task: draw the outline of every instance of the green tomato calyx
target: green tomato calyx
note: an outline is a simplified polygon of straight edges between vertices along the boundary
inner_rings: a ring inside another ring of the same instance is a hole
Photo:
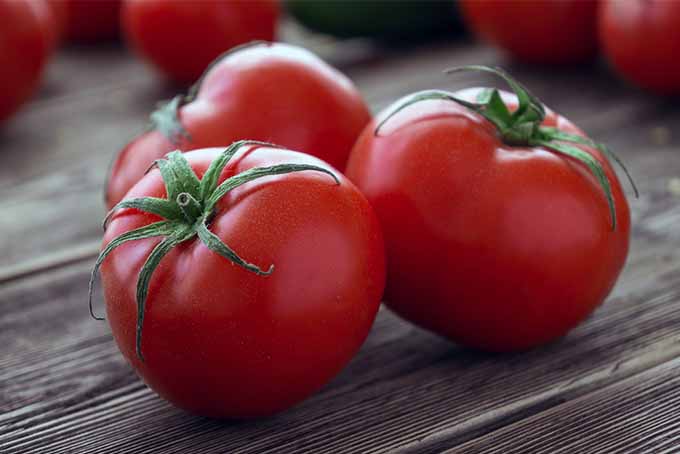
[[[93,311],[92,298],[95,279],[102,264],[112,251],[121,245],[130,241],[155,237],[165,237],[151,252],[140,270],[136,288],[137,316],[136,339],[136,352],[140,360],[144,361],[141,347],[143,322],[151,277],[165,255],[179,244],[197,237],[209,249],[245,269],[258,275],[265,276],[273,273],[274,265],[270,265],[266,271],[242,258],[209,229],[209,224],[215,215],[219,201],[232,190],[246,183],[263,177],[303,171],[315,171],[327,174],[339,185],[340,181],[332,171],[318,166],[305,164],[281,164],[265,167],[254,167],[219,182],[220,175],[231,159],[242,146],[260,146],[277,147],[272,144],[255,141],[239,141],[232,144],[212,162],[200,181],[181,151],[173,151],[153,164],[160,172],[165,186],[167,198],[146,197],[125,199],[112,208],[105,218],[103,226],[105,230],[110,219],[121,209],[134,209],[156,215],[163,220],[123,233],[112,240],[101,252],[93,268],[89,284],[89,306],[92,317],[101,320]]]
[[[484,88],[477,96],[474,103],[457,97],[454,93],[441,90],[429,90],[417,93],[390,111],[375,129],[374,133],[377,137],[382,127],[400,111],[414,104],[428,100],[444,100],[454,102],[476,113],[494,125],[502,142],[510,146],[527,147],[541,147],[571,157],[583,163],[596,178],[606,197],[610,213],[612,230],[617,230],[617,214],[610,181],[603,166],[598,159],[577,145],[594,148],[600,151],[605,159],[612,159],[624,170],[637,198],[640,194],[628,170],[619,158],[605,146],[582,136],[565,132],[555,128],[542,125],[546,115],[546,109],[540,100],[529,92],[526,88],[501,69],[478,65],[446,69],[445,74],[474,71],[490,73],[503,79],[510,87],[518,99],[517,109],[512,112],[503,100],[499,90],[495,88]]]

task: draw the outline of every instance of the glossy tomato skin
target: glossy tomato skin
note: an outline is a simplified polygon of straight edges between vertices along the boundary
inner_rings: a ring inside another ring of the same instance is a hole
[[[151,388],[175,405],[201,415],[226,418],[249,418],[269,415],[288,408],[315,392],[341,370],[364,342],[380,304],[385,278],[384,247],[378,222],[368,202],[356,187],[335,170],[342,183],[337,186],[328,175],[310,171],[263,178],[240,187],[224,197],[210,229],[245,259],[265,269],[274,264],[273,274],[265,277],[248,272],[212,252],[195,239],[181,245],[165,257],[151,279],[142,344],[144,364],[135,356],[135,284],[140,267],[158,239],[130,242],[116,249],[103,264],[102,275],[109,323],[122,353]],[[222,179],[249,168],[284,163],[304,163],[330,168],[327,164],[302,153],[262,148],[237,154],[222,174]],[[117,235],[157,220],[154,216],[128,209],[115,216],[105,234],[105,244]],[[128,196],[166,196],[158,170],[152,171],[131,190]],[[200,178],[221,148],[190,152],[185,155]]]
[[[597,54],[597,2],[593,0],[461,0],[460,5],[466,24],[478,36],[503,50],[516,59],[535,64],[571,64],[592,60]]]
[[[48,0],[63,29],[62,34],[66,40],[81,43],[94,43],[116,39],[120,33],[120,16],[121,0]]]
[[[40,81],[45,65],[54,46],[56,37],[56,31],[49,11],[46,5],[41,2],[30,0],[0,0],[0,16],[2,23],[0,30],[0,86],[0,122],[4,121],[20,107],[35,91]]]
[[[280,10],[279,2],[274,0],[218,0],[202,2],[192,2],[173,0],[125,0],[122,12],[122,19],[126,38],[139,53],[145,57],[167,76],[175,81],[192,83],[197,80],[209,64],[222,53],[237,45],[256,40],[274,41]]]
[[[285,44],[276,43],[254,46],[235,52],[221,60],[207,74],[195,99],[179,109],[179,119],[191,139],[185,138],[174,144],[157,130],[142,134],[124,148],[113,164],[106,190],[107,205],[111,207],[121,200],[130,187],[138,180],[153,161],[176,149],[185,151],[212,146],[225,146],[239,139],[262,140],[317,156],[339,169],[343,169],[355,140],[370,119],[370,114],[359,92],[348,78],[305,49]]]
[[[677,56],[680,55],[680,2],[674,1],[644,0],[631,0],[629,1],[603,1],[600,8],[599,27],[600,38],[607,57],[614,67],[626,78],[639,86],[661,94],[680,95],[680,61]]]
[[[602,163],[611,182],[618,215],[618,228],[613,232],[607,202],[599,185],[581,163],[541,148],[515,148],[503,145],[489,122],[449,101],[428,101],[412,105],[392,118],[376,138],[370,124],[360,137],[352,153],[346,174],[365,194],[380,219],[386,244],[388,278],[384,303],[406,319],[467,346],[488,351],[502,352],[528,349],[561,337],[584,319],[608,296],[625,262],[629,245],[630,219],[628,204],[613,170],[595,150],[586,149]],[[544,123],[570,133],[582,134],[572,123],[550,111]],[[478,90],[464,90],[459,96],[473,101]],[[506,102],[516,103],[515,98],[505,93]]]

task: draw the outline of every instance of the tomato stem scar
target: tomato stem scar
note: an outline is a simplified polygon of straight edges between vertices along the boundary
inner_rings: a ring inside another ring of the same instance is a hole
[[[196,222],[203,214],[203,208],[199,202],[190,194],[186,192],[181,192],[177,197],[177,203],[181,210],[187,222],[192,223]]]

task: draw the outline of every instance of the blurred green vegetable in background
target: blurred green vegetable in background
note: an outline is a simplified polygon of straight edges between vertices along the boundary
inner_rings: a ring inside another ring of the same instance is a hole
[[[342,38],[359,37],[367,37],[383,39],[424,38],[442,34],[459,32],[461,28],[456,2],[452,0],[401,0],[395,1],[377,0],[286,0],[286,6],[292,16],[309,29]]]

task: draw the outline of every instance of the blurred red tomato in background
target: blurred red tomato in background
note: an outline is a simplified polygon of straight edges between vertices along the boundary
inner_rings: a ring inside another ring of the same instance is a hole
[[[111,40],[119,36],[120,10],[121,0],[48,0],[59,23],[58,27],[66,40],[85,43]]]
[[[0,32],[0,121],[4,120],[17,110],[34,92],[41,78],[45,64],[56,43],[57,33],[51,12],[44,2],[32,0],[0,0],[0,17],[2,21]]]
[[[46,3],[49,7],[54,25],[56,40],[57,45],[63,40],[65,36],[68,18],[67,5],[66,0],[46,0]]]
[[[123,5],[122,18],[125,35],[129,43],[168,77],[179,82],[192,82],[198,79],[209,63],[222,53],[237,45],[254,40],[274,40],[280,9],[278,1],[272,0],[218,0],[206,2],[192,2],[177,0],[126,0]]]
[[[597,53],[597,1],[591,0],[461,0],[460,6],[468,28],[483,39],[502,49],[516,59],[530,63],[543,64],[571,64],[593,59]]]
[[[615,68],[627,79],[644,88],[663,94],[680,94],[680,1],[674,0],[604,0],[600,7],[599,28],[600,38],[607,57]]]

